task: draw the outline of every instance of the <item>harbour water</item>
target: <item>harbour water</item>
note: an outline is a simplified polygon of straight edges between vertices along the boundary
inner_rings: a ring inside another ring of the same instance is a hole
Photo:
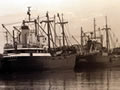
[[[84,70],[77,72],[72,71],[74,70],[55,71],[51,71],[37,72],[26,72],[8,73],[0,74],[0,90],[119,90],[120,88],[120,68],[106,68],[108,69],[90,70]]]

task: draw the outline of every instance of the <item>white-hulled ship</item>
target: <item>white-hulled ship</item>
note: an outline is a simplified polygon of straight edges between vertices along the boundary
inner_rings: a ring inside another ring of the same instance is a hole
[[[46,16],[47,20],[43,20],[40,22],[39,18],[33,20],[31,19],[30,6],[28,9],[27,15],[28,13],[28,20],[23,20],[22,25],[18,28],[14,26],[13,34],[6,28],[4,24],[2,24],[3,27],[6,31],[6,44],[5,44],[3,56],[1,60],[1,64],[2,70],[8,71],[12,70],[13,71],[17,71],[22,70],[20,71],[28,70],[26,71],[36,70],[40,70],[59,69],[73,69],[75,65],[75,63],[76,51],[74,47],[66,45],[66,38],[64,30],[64,24],[68,23],[66,22],[64,22],[63,19],[60,18],[59,13],[58,16],[59,20],[58,25],[59,23],[62,27],[62,38],[63,44],[59,46],[58,46],[54,40],[57,36],[57,35],[53,38],[52,32],[53,34],[53,32],[51,28],[51,24],[53,21],[56,25],[55,20],[50,20],[48,13],[46,13]],[[41,23],[46,23],[47,27],[47,32],[41,25]],[[12,43],[8,43],[10,38],[8,38],[8,36],[9,34],[12,38]],[[44,43],[46,39],[47,43],[47,45]],[[44,40],[43,41],[43,42],[40,41]],[[48,37],[45,37],[46,36]]]
[[[100,35],[98,37],[96,34],[96,30],[97,31],[95,27],[96,27],[95,20],[94,18],[94,32],[88,32],[84,33],[82,29],[81,27],[81,52],[76,58],[76,65],[75,67],[79,69],[84,68],[101,68],[112,67],[116,67],[120,66],[120,56],[114,52],[113,52],[115,48],[114,49],[110,49],[110,47],[109,32],[110,28],[108,28],[107,21],[107,16],[106,19],[106,23],[105,28],[104,28],[101,30],[100,28],[98,29]],[[100,33],[103,30],[105,30],[106,33],[105,33],[106,38],[103,40],[103,36],[102,32],[101,35]],[[103,42],[105,39],[106,41],[106,45],[105,47],[103,46]],[[89,34],[90,34],[90,36],[86,35]]]

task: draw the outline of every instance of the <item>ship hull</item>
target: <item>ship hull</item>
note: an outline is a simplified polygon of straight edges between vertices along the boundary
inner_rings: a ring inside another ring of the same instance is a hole
[[[107,56],[97,55],[98,56],[94,55],[88,55],[84,56],[80,55],[82,56],[77,56],[76,59],[76,63],[75,67],[79,69],[82,68],[89,68],[87,69],[92,68],[100,68],[115,67],[120,67],[120,57]]]
[[[26,70],[24,71],[28,70],[27,71],[42,70],[40,71],[45,70],[52,70],[59,69],[57,70],[62,69],[73,69],[75,65],[75,59],[76,55],[74,54],[67,56],[54,56],[56,57],[48,56],[29,56],[13,57],[6,57],[1,60],[2,70],[7,71],[23,71]]]

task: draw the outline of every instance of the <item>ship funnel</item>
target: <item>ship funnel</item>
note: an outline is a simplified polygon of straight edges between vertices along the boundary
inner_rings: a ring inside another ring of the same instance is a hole
[[[27,41],[29,33],[29,27],[25,25],[23,25],[22,27],[21,25],[22,33],[21,34],[22,38],[21,36],[22,41],[22,45],[23,47],[27,47]]]

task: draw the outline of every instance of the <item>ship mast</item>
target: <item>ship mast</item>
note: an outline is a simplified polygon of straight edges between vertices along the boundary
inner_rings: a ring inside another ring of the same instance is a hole
[[[57,35],[56,32],[56,16],[54,14],[54,40],[55,42],[54,47],[55,47]]]
[[[60,24],[62,28],[62,36],[63,34],[62,38],[63,42],[63,48],[65,45],[65,34],[64,29],[64,25],[68,23],[69,22],[64,22],[63,15],[62,13],[62,21],[59,15],[59,12],[57,15],[59,19],[60,22],[57,23]]]
[[[81,26],[81,47],[83,47],[83,28]]]
[[[54,21],[52,20],[50,20],[48,13],[48,11],[46,14],[47,20],[41,21],[42,24],[42,22],[47,23],[47,33],[46,33],[48,37],[48,52],[50,52],[51,45],[50,40],[54,41],[53,40],[53,39],[50,38],[51,32],[50,23]]]
[[[112,29],[110,28],[108,28],[107,21],[107,16],[105,17],[106,23],[105,28],[102,29],[106,31],[106,41],[107,53],[109,50],[109,34],[108,30]]]
[[[106,40],[107,52],[109,48],[109,36],[108,31],[109,29],[107,23],[107,15],[106,18]]]
[[[96,39],[96,21],[94,17],[94,39]]]
[[[49,20],[49,16],[47,11],[46,15],[47,19],[47,23],[46,21],[47,25],[47,29],[48,35],[48,51],[49,51],[51,47],[49,46],[51,46],[50,39],[50,22],[52,21]]]

